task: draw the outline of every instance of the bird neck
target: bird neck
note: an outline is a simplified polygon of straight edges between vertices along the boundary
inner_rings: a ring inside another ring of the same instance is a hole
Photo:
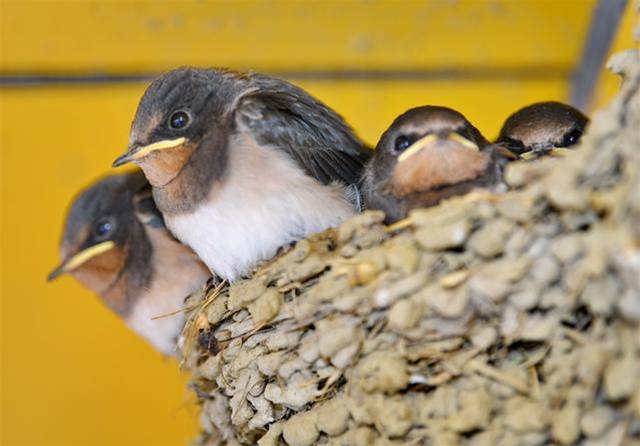
[[[149,263],[154,274],[152,283],[147,288],[148,292],[156,294],[172,294],[168,299],[158,303],[158,307],[167,306],[172,308],[165,308],[172,311],[178,309],[186,297],[203,285],[211,275],[210,271],[192,250],[178,241],[164,227],[156,228],[149,226],[144,227],[152,248],[152,253]]]
[[[159,210],[164,214],[178,214],[191,212],[197,208],[199,204],[205,201],[214,183],[223,178],[227,170],[228,158],[228,144],[223,132],[214,132],[205,136],[195,149],[180,171],[166,184],[153,186],[153,196]]]
[[[151,262],[153,248],[142,224],[136,221],[131,226],[130,241],[121,249],[123,260],[120,268],[111,269],[111,282],[99,293],[107,306],[120,316],[125,317],[130,313],[137,300],[152,281],[154,273]]]

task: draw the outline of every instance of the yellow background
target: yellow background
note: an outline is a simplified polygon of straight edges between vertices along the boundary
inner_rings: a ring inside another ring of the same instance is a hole
[[[133,0],[111,1],[0,1],[0,73],[5,75],[110,76],[152,74],[181,64],[220,65],[285,74],[339,111],[372,145],[394,117],[410,106],[429,103],[449,105],[460,109],[490,137],[494,137],[503,118],[518,107],[533,101],[568,98],[569,74],[578,61],[595,0],[556,1],[442,1],[396,2],[392,0],[323,2],[291,1],[154,2]],[[57,243],[69,198],[98,175],[109,171],[110,162],[125,148],[130,122],[145,82],[120,82],[0,87],[1,313],[0,444],[184,444],[195,432],[197,413],[174,361],[163,358],[125,328],[96,298],[68,277],[47,285],[43,278],[57,262]],[[302,78],[298,73],[310,71],[321,72],[368,71],[423,73],[417,77],[369,79]],[[613,48],[631,47],[632,11],[629,6]],[[610,73],[601,76],[595,103],[602,104],[615,92],[617,81]]]

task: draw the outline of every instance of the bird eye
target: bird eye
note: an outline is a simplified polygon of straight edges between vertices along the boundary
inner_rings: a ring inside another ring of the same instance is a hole
[[[95,236],[98,238],[104,238],[111,234],[114,228],[114,224],[108,220],[103,220],[96,223],[94,230]]]
[[[178,130],[185,128],[189,123],[190,120],[189,115],[187,112],[180,110],[172,113],[169,119],[169,126],[171,129]]]
[[[564,137],[563,144],[561,144],[565,147],[568,147],[574,145],[578,143],[582,135],[582,131],[578,129],[574,129]]]
[[[523,142],[513,138],[507,137],[503,139],[505,145],[506,145],[507,149],[516,154],[521,154],[529,150],[525,147]]]
[[[409,147],[410,147],[413,141],[413,139],[408,136],[404,135],[401,135],[396,138],[394,148],[395,146],[395,151],[399,153],[405,150]]]

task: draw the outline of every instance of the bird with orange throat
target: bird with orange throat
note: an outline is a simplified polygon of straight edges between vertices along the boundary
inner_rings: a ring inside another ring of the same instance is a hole
[[[104,304],[121,317],[127,325],[163,354],[174,355],[176,342],[184,323],[183,313],[179,312],[169,317],[155,318],[180,310],[185,298],[202,287],[210,276],[208,269],[189,248],[181,244],[167,231],[162,217],[151,197],[150,187],[141,171],[104,177],[82,191],[73,202],[67,215],[60,247],[61,263],[48,277],[49,281],[68,273],[100,297]]]
[[[503,189],[502,172],[505,160],[516,157],[504,148],[490,144],[480,132],[459,112],[450,108],[438,106],[422,106],[411,109],[399,116],[383,134],[371,159],[365,169],[362,188],[365,208],[383,210],[386,215],[386,222],[390,223],[406,217],[409,211],[415,208],[432,206],[449,197],[465,194],[476,188],[482,188],[498,190]]]
[[[114,162],[115,167],[132,161],[140,166],[153,187],[153,195],[168,227],[177,238],[192,248],[216,275],[229,281],[248,275],[257,264],[274,256],[280,248],[316,232],[338,225],[358,211],[357,184],[370,152],[338,114],[303,90],[283,80],[256,73],[242,73],[220,69],[181,68],[166,73],[151,84],[140,101],[131,130],[128,151]]]

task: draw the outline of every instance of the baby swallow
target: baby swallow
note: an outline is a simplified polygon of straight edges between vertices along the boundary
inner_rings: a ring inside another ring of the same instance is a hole
[[[81,193],[74,201],[68,213],[60,248],[62,262],[48,277],[48,281],[68,272],[85,286],[99,295],[107,306],[125,320],[126,324],[164,354],[174,354],[175,343],[184,323],[182,313],[158,319],[152,318],[179,310],[186,297],[200,288],[207,280],[210,274],[194,253],[171,236],[164,226],[162,217],[152,200],[149,186],[143,174],[139,172],[109,176],[97,182]]]
[[[247,274],[257,262],[270,258],[284,245],[342,222],[355,212],[352,186],[358,182],[364,164],[370,153],[339,115],[301,89],[285,81],[254,73],[245,74],[221,69],[180,68],[165,74],[150,85],[141,100],[132,126],[128,151],[114,162],[114,167],[132,161],[140,166],[153,187],[153,195],[168,227],[182,242],[192,247],[215,274],[230,281]]]
[[[397,118],[381,137],[373,156],[367,165],[363,181],[363,197],[366,208],[383,210],[386,214],[388,223],[404,218],[412,208],[433,206],[447,197],[464,194],[478,187],[491,188],[501,184],[503,156],[513,157],[507,150],[490,144],[483,136],[461,113],[449,108],[437,106],[423,106],[409,110]]]
[[[501,130],[496,143],[505,147],[520,157],[526,159],[534,159],[547,154],[556,155],[562,155],[566,149],[578,143],[589,121],[588,117],[573,107],[559,102],[540,102],[525,107],[517,111],[508,117]]]

